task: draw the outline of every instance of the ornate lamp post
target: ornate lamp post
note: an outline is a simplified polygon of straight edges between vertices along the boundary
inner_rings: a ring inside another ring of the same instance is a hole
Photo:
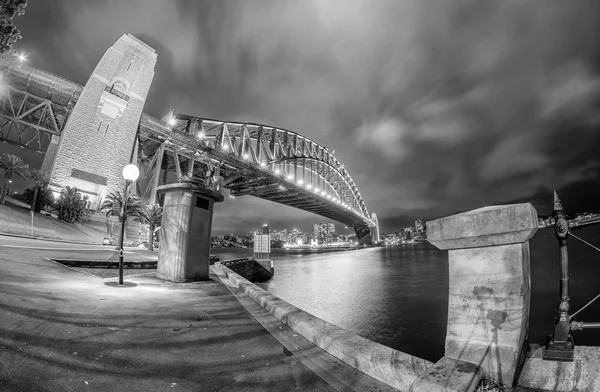
[[[568,263],[567,240],[569,233],[567,220],[560,200],[554,191],[554,209],[553,214],[555,221],[555,234],[559,242],[560,262],[560,300],[553,333],[549,338],[544,356],[545,360],[570,361],[574,361],[574,345],[573,340],[570,334],[569,297],[569,282]]]
[[[126,212],[127,203],[128,195],[128,191],[129,183],[134,181],[138,179],[139,174],[139,170],[135,164],[129,164],[124,167],[122,174],[125,181],[125,185],[124,192],[122,197],[121,224],[121,229],[119,241],[119,248],[120,252],[119,259],[119,284],[123,284],[123,252],[124,234],[126,219],[127,219]]]

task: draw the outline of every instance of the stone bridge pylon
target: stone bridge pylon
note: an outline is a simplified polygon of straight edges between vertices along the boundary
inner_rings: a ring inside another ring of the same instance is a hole
[[[153,79],[157,56],[155,50],[130,34],[121,36],[105,53],[88,80],[72,110],[60,136],[53,135],[41,168],[51,173],[50,188],[57,193],[67,186],[77,187],[83,194],[87,195],[92,204],[92,208],[96,207],[109,192],[123,190],[124,180],[121,175],[122,168],[134,159],[138,126],[149,89]]]

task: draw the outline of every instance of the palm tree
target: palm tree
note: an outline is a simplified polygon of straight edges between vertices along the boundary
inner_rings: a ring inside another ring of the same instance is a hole
[[[140,199],[134,195],[132,191],[128,189],[127,193],[125,196],[126,210],[124,216],[121,216],[122,205],[123,201],[123,195],[120,191],[112,192],[106,196],[100,208],[102,210],[106,211],[106,217],[117,216],[120,222],[127,221],[128,216],[139,217],[143,206],[143,205]]]
[[[154,232],[156,228],[161,226],[162,217],[163,213],[163,208],[158,205],[159,204],[155,204],[150,206],[146,205],[142,206],[142,208],[136,220],[140,222],[149,226],[149,238],[147,246],[148,251],[153,249]]]
[[[7,193],[8,185],[14,174],[15,175],[24,179],[28,178],[30,170],[29,169],[29,165],[24,163],[24,161],[19,157],[13,154],[3,153],[0,157],[0,169],[4,169],[4,185],[2,191],[0,195],[0,203],[5,204],[5,194]]]
[[[56,203],[58,210],[59,210],[58,219],[70,223],[77,223],[84,222],[87,218],[87,212],[86,207],[88,200],[87,196],[82,196],[78,189],[75,187],[71,187],[67,186],[62,190],[59,198]]]
[[[34,212],[36,211],[36,206],[38,205],[37,198],[38,200],[39,191],[47,186],[50,181],[50,174],[46,172],[41,170],[34,169],[30,171],[30,177],[34,182],[34,194],[31,207]]]

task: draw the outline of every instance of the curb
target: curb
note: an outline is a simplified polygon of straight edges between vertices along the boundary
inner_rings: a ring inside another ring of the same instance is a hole
[[[109,261],[79,260],[67,259],[48,258],[51,260],[62,265],[70,267],[90,268],[113,269],[117,269],[119,265],[119,262]],[[157,268],[157,261],[140,261],[136,262],[128,261],[124,261],[122,266],[126,269],[153,269]]]
[[[37,240],[41,240],[54,242],[67,243],[79,244],[96,245],[102,245],[94,242],[78,241],[61,240],[43,237],[34,237],[18,234],[0,232],[0,235],[5,236],[20,238]]]
[[[432,366],[432,362],[416,357],[369,340],[327,322],[286,302],[253,284],[220,263],[210,266],[221,280],[227,280],[230,285],[249,297],[281,321],[314,344],[340,360],[365,374],[402,391],[408,391],[413,383]]]

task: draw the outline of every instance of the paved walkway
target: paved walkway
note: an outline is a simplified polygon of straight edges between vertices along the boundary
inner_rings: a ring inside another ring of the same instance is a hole
[[[333,391],[331,387],[294,357],[285,352],[282,346],[250,316],[225,286],[216,281],[180,285],[170,284],[150,276],[128,278],[125,288],[95,277],[88,276],[44,260],[42,251],[29,251],[24,258],[23,250],[2,248],[0,256],[0,391],[71,391],[94,390],[103,391],[152,390],[219,391],[272,390]]]
[[[245,309],[232,292],[213,275],[211,281],[183,284],[168,283],[151,276],[125,277],[126,286],[116,286],[114,279],[108,280],[86,275],[45,260],[52,251],[0,247],[0,383],[1,391],[177,391],[280,391],[389,390],[389,388],[339,362],[295,333],[269,314],[260,313],[261,306]],[[261,321],[262,325],[250,315],[249,311]]]

